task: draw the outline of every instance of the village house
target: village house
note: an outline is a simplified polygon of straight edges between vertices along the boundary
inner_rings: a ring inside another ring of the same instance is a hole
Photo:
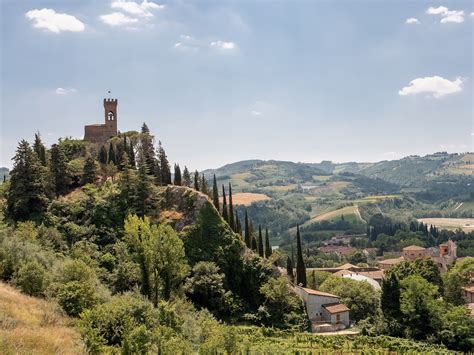
[[[298,286],[295,286],[295,291],[303,300],[305,304],[313,333],[330,332],[344,329],[350,325],[349,310],[344,304],[340,303],[340,299],[338,296],[328,293]]]
[[[442,272],[446,272],[451,265],[453,264],[457,257],[457,247],[455,242],[449,239],[447,242],[439,245],[438,248],[424,248],[419,246],[413,245],[403,248],[403,255],[397,258],[381,260],[378,262],[380,269],[387,270],[396,265],[404,261],[412,261],[424,258],[431,258]]]

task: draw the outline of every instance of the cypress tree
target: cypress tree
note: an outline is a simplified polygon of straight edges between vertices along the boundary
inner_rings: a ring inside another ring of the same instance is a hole
[[[179,165],[180,164],[175,164],[174,167],[174,185],[181,186],[182,184],[182,180],[181,171]]]
[[[67,165],[66,158],[62,150],[57,144],[52,144],[50,152],[51,157],[50,162],[50,170],[52,181],[52,185],[56,196],[63,194],[67,190],[68,184]]]
[[[266,228],[265,231],[265,257],[268,258],[271,256],[272,252],[272,249],[269,240],[268,228]]]
[[[141,146],[141,150],[144,155],[148,173],[150,175],[154,175],[158,180],[158,176],[156,174],[158,169],[156,167],[157,163],[155,154],[154,143],[154,137],[150,133],[150,131],[146,123],[143,123],[141,130],[140,140]]]
[[[112,163],[113,165],[117,165],[117,159],[114,147],[111,141],[109,145],[108,155],[108,159],[107,163]]]
[[[398,278],[394,272],[388,272],[385,278],[383,278],[381,288],[382,288],[381,301],[381,308],[383,313],[385,317],[388,321],[397,321],[401,319],[400,300],[400,286]]]
[[[203,174],[200,180],[200,191],[205,194],[208,195],[209,195],[209,190],[207,180]]]
[[[98,173],[97,172],[97,166],[95,160],[89,155],[86,159],[84,165],[82,179],[82,183],[85,184],[95,183],[96,182]]]
[[[192,184],[191,176],[187,167],[185,165],[183,172],[183,185],[191,188]]]
[[[219,212],[220,210],[219,202],[219,198],[217,182],[215,174],[214,173],[213,180],[213,203],[215,207]]]
[[[46,149],[43,143],[42,142],[41,137],[39,132],[38,132],[36,133],[35,134],[35,140],[33,145],[33,149],[37,156],[42,166],[46,166],[47,165],[46,158]]]
[[[4,175],[3,178],[3,183],[6,183],[6,175]]]
[[[166,185],[170,185],[172,183],[171,174],[170,164],[169,163],[164,149],[162,145],[161,141],[159,141],[158,152],[158,157],[161,173],[161,180],[162,184]]]
[[[100,148],[98,158],[99,163],[104,165],[107,164],[107,151],[104,145],[103,144]]]
[[[226,199],[225,188],[223,184],[222,186],[222,194],[223,198],[222,211],[222,215],[223,219],[227,222],[229,222],[229,218]]]
[[[264,250],[263,239],[262,234],[261,225],[259,225],[258,230],[258,242],[257,249],[259,256],[263,258],[264,256]]]
[[[235,225],[234,214],[232,198],[232,190],[230,182],[229,183],[229,224],[232,230],[235,231]]]
[[[258,246],[257,241],[255,237],[252,237],[251,242],[251,249],[256,252],[257,252]]]
[[[245,210],[244,226],[245,230],[245,242],[247,247],[250,248],[251,248],[251,240],[250,227],[248,215],[247,210]]]
[[[306,287],[307,283],[306,278],[306,270],[303,257],[301,239],[299,227],[297,224],[297,253],[296,274],[296,279],[297,285],[302,285],[302,287]]]
[[[294,277],[293,264],[291,259],[289,256],[287,257],[286,268],[287,274],[291,282],[294,282]]]
[[[242,229],[240,219],[239,219],[237,211],[236,211],[235,215],[236,227],[236,233],[240,234],[242,237]]]
[[[13,161],[13,168],[9,176],[10,183],[7,196],[7,213],[14,221],[23,220],[27,220],[37,216],[45,211],[48,201],[45,190],[43,170],[36,154],[26,140],[21,140],[16,151]]]
[[[194,174],[194,189],[197,191],[199,191],[199,172],[196,170]]]
[[[147,205],[151,190],[150,183],[150,178],[148,174],[148,168],[144,152],[140,150],[139,154],[138,167],[138,179],[136,191],[135,210],[138,216],[144,217],[147,211]]]
[[[131,141],[128,147],[128,154],[129,166],[133,169],[137,168],[136,167],[136,162],[134,149],[132,144]]]
[[[130,165],[128,161],[128,155],[124,152],[123,159],[123,167],[119,182],[120,192],[120,198],[124,215],[127,215],[130,210],[138,199],[135,190],[136,181],[135,172],[130,171]],[[144,177],[148,180],[148,175],[146,173],[142,173],[142,178]]]

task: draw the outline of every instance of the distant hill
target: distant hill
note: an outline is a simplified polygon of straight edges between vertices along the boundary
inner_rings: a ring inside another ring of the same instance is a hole
[[[410,156],[398,160],[369,163],[350,162],[346,163],[335,163],[328,161],[317,163],[298,163],[283,161],[246,160],[226,165],[220,168],[202,171],[211,182],[213,174],[218,178],[218,185],[232,183],[233,193],[244,193],[259,194],[245,196],[261,196],[254,202],[239,206],[236,208],[242,215],[245,207],[256,224],[268,226],[274,236],[284,236],[297,223],[304,224],[320,222],[326,216],[343,215],[330,213],[348,206],[360,206],[357,210],[366,215],[382,212],[404,221],[417,217],[471,217],[473,213],[471,201],[474,197],[474,153],[452,154],[442,152],[424,156]],[[345,221],[351,221],[351,227],[355,233],[363,230],[364,219],[351,213]],[[462,203],[463,208],[457,208]]]

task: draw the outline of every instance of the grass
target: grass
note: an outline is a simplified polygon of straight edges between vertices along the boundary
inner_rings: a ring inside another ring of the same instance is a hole
[[[5,355],[16,354],[85,354],[85,350],[82,346],[79,335],[72,326],[72,321],[60,312],[58,307],[53,303],[27,296],[4,283],[0,283],[0,352]]]

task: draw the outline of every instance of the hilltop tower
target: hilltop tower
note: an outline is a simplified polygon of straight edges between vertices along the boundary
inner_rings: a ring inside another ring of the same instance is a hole
[[[86,125],[85,128],[84,140],[94,143],[104,143],[110,138],[117,135],[118,132],[117,127],[117,110],[118,100],[110,98],[104,98],[103,102],[104,108],[104,116],[105,124],[98,124]]]

